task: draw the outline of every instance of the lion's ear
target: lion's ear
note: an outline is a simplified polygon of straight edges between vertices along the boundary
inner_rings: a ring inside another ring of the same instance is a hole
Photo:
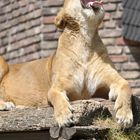
[[[64,29],[66,25],[66,22],[64,18],[64,13],[63,8],[57,15],[54,22],[57,27],[61,29]]]

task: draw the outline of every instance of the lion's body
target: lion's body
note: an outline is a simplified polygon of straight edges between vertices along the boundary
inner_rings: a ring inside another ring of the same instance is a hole
[[[35,106],[48,105],[48,101],[53,105],[54,109],[54,114],[57,121],[60,126],[62,126],[71,122],[72,112],[71,113],[72,108],[68,100],[68,97],[70,100],[87,99],[92,98],[95,93],[98,95],[97,91],[99,90],[101,94],[99,95],[102,97],[104,96],[105,90],[100,91],[100,89],[107,89],[109,92],[109,98],[116,101],[115,108],[117,112],[116,116],[119,121],[124,121],[125,125],[131,125],[133,118],[131,108],[131,91],[128,85],[127,81],[122,78],[115,69],[99,36],[97,29],[99,24],[102,20],[104,13],[102,9],[98,13],[94,15],[93,12],[86,9],[83,13],[79,10],[81,7],[80,1],[76,3],[72,0],[65,0],[64,9],[60,11],[57,17],[55,22],[58,27],[65,28],[62,34],[59,39],[58,46],[56,53],[52,56],[46,59],[42,59],[26,63],[7,66],[7,64],[1,57],[0,66],[0,75],[1,79],[0,90],[0,97],[5,101],[12,101],[16,105]],[[76,12],[77,16],[73,17],[71,16],[72,12]],[[72,8],[71,12],[68,10]],[[64,22],[68,22],[65,25]],[[9,72],[7,69],[8,66]],[[61,20],[65,20],[62,22]]]
[[[9,71],[5,76],[2,81],[0,85],[0,91],[1,95],[5,101],[11,101],[16,105],[17,105],[36,106],[46,104],[44,105],[48,104],[47,98],[47,94],[49,87],[49,82],[47,76],[47,75],[49,71],[47,70],[46,72],[47,64],[47,60],[49,59],[41,59],[43,60],[38,60],[31,62],[20,64],[9,65]]]
[[[0,87],[0,91],[2,98],[6,101],[12,101],[15,105],[36,106],[47,105],[48,103],[47,94],[53,82],[54,77],[58,77],[60,81],[60,85],[63,84],[63,89],[69,92],[68,96],[71,100],[84,99],[88,99],[92,97],[97,89],[97,79],[91,77],[90,74],[93,73],[93,68],[96,67],[95,71],[94,69],[95,76],[100,74],[100,78],[104,76],[104,72],[102,76],[101,73],[106,66],[104,66],[104,59],[108,60],[109,64],[112,62],[109,59],[105,49],[99,37],[95,42],[99,44],[94,44],[94,42],[92,47],[87,45],[83,38],[79,38],[79,35],[74,36],[70,41],[69,39],[70,35],[72,37],[71,33],[64,33],[60,38],[60,42],[59,47],[55,55],[45,59],[41,59],[25,63],[19,64],[9,65],[9,71],[5,75],[5,76],[1,82]]]

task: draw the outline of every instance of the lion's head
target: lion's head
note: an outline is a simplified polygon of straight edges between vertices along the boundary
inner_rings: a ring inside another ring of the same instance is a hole
[[[104,9],[103,11],[102,1],[98,0],[64,0],[64,5],[60,12],[58,14],[55,20],[55,23],[58,28],[64,29],[66,27],[70,28],[74,30],[78,30],[80,27],[78,26],[84,27],[88,26],[88,28],[93,29],[98,28],[99,25],[103,19],[104,15]]]

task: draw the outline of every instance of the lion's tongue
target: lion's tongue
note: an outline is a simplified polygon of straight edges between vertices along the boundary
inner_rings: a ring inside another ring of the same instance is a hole
[[[90,8],[88,7],[93,7],[97,8],[103,5],[103,2],[102,1],[98,1],[94,0],[96,1],[91,1],[86,4],[86,7]]]

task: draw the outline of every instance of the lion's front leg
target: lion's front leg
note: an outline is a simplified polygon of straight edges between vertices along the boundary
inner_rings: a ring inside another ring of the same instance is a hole
[[[127,81],[123,79],[115,69],[115,68],[110,65],[104,65],[104,67],[97,67],[99,68],[95,70],[97,71],[92,71],[90,77],[92,77],[93,80],[88,80],[91,81],[92,81],[93,87],[96,85],[96,89],[100,88],[101,87],[105,87],[109,88],[109,98],[110,100],[114,100],[115,102],[116,119],[118,123],[122,125],[124,127],[128,127],[132,126],[133,122],[133,116],[132,112],[131,103],[132,92],[129,86]]]
[[[107,85],[109,86],[110,90],[109,95],[109,99],[111,100],[115,100],[115,108],[114,106],[116,113],[116,118],[117,122],[123,126],[124,127],[129,127],[133,125],[133,117],[131,103],[132,92],[127,81],[121,77],[115,69],[110,69],[110,74],[105,78],[109,80],[105,80]]]
[[[115,105],[116,117],[117,122],[125,127],[129,127],[133,125],[133,117],[131,105],[131,99],[132,93],[127,81],[123,80],[119,81],[118,80],[118,84],[117,82],[113,85],[112,83],[111,87],[112,86],[111,90],[113,90],[116,97]],[[112,92],[111,94],[113,94]]]
[[[72,122],[72,109],[73,111],[71,104],[70,106],[69,100],[66,94],[66,91],[62,89],[55,87],[53,87],[53,89],[52,87],[48,93],[48,98],[52,105],[53,105],[54,109],[54,116],[59,126],[60,127],[67,126],[71,124]]]

